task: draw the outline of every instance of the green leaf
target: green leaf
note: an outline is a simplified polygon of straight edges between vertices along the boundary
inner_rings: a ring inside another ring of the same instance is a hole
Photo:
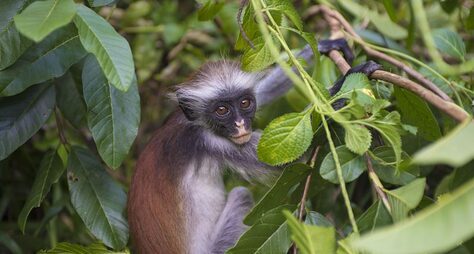
[[[361,73],[354,73],[347,76],[340,90],[336,95],[345,94],[341,97],[354,100],[358,104],[365,107],[371,106],[375,102],[375,98],[370,88],[371,86],[369,80],[365,74]],[[355,98],[354,94],[355,92]]]
[[[36,42],[42,41],[45,37],[58,28],[66,25],[71,22],[76,12],[76,7],[73,0],[47,0],[45,1],[38,1],[31,4],[20,14],[15,16],[14,20],[17,28],[22,34]]]
[[[217,13],[221,10],[225,3],[219,0],[207,0],[207,2],[199,9],[198,14],[198,20],[201,21],[205,21],[213,19]]]
[[[75,244],[64,242],[56,245],[53,249],[49,250],[43,250],[38,253],[41,254],[100,254],[127,254],[131,253],[128,250],[124,251],[119,251],[119,252],[107,250],[107,249],[103,244],[99,243],[95,243],[91,245],[87,246],[83,246]]]
[[[433,32],[433,37],[437,48],[443,53],[460,60],[463,61],[465,60],[466,50],[465,45],[462,38],[457,33],[452,31],[448,29],[440,29]]]
[[[251,5],[247,5],[245,9],[244,14],[242,20],[242,27],[246,34],[248,38],[252,41],[258,37],[262,36],[259,29],[258,25],[255,20],[254,17],[255,12],[254,11],[253,7]],[[236,41],[235,49],[240,50],[249,49],[250,47],[249,43],[245,40],[241,33],[240,32]]]
[[[49,84],[44,84],[42,85],[38,85],[16,96],[4,98],[0,98],[0,161],[4,159],[8,156],[35,134],[46,121],[52,112],[55,102],[55,95],[54,88]]]
[[[396,160],[395,162],[397,169],[401,161],[402,148],[402,144],[400,132],[401,130],[400,117],[399,112],[393,111],[385,115],[382,119],[378,119],[371,123],[369,125],[378,131],[382,136],[391,146],[394,152]]]
[[[14,63],[24,52],[32,43],[32,42],[20,34],[17,30],[14,24],[13,17],[21,11],[28,1],[26,0],[2,0],[2,6],[0,9],[0,70],[2,70]]]
[[[271,0],[268,5],[267,8],[271,10],[280,12],[284,14],[284,15],[288,17],[298,30],[303,30],[303,25],[301,20],[300,15],[293,5],[291,1],[287,0]]]
[[[102,6],[109,5],[117,1],[118,0],[88,0],[88,1],[90,5],[90,6],[94,7],[98,7]]]
[[[73,26],[67,26],[56,31],[51,34],[45,39],[31,48],[12,66],[0,72],[0,96],[11,96],[20,93],[30,86],[44,82],[54,78],[62,76],[70,67],[84,57],[86,53],[81,46],[76,30]]]
[[[260,200],[252,209],[248,214],[244,220],[244,223],[248,225],[252,225],[267,213],[267,211],[273,208],[284,204],[288,199],[289,194],[292,189],[298,184],[305,179],[310,172],[311,168],[304,164],[299,163],[297,164],[291,165],[285,168],[280,176],[270,189]],[[292,203],[299,202],[297,201]]]
[[[353,152],[361,155],[365,153],[369,148],[371,144],[372,139],[372,135],[368,129],[361,125],[353,124],[344,124],[343,126],[345,130],[345,137],[346,147]]]
[[[19,254],[23,253],[17,242],[8,235],[6,231],[0,231],[0,242],[1,246],[6,248],[8,250],[13,254]]]
[[[21,211],[18,219],[18,223],[21,230],[24,234],[27,218],[29,214],[34,207],[39,207],[44,198],[48,194],[53,183],[57,182],[59,178],[63,173],[65,168],[61,159],[58,155],[56,151],[51,151],[44,156],[42,160],[34,182],[29,195]]]
[[[110,85],[99,67],[96,59],[92,55],[87,58],[84,66],[82,79],[83,81],[83,92],[85,101],[87,105],[87,118],[88,124],[100,155],[107,164],[114,169],[121,165],[123,160],[127,154],[137,134],[140,117],[140,100],[137,86],[135,78],[132,85],[127,92],[123,92]]]
[[[317,212],[313,211],[309,211],[306,215],[305,222],[305,224],[312,225],[320,226],[325,227],[333,227],[333,224],[323,215]]]
[[[352,245],[357,248],[371,253],[383,254],[402,253],[406,254],[429,253],[442,253],[457,246],[463,241],[468,239],[474,236],[474,218],[473,214],[474,208],[474,180],[471,180],[451,194],[447,194],[435,204],[419,212],[412,217],[394,225],[373,232],[353,241]]]
[[[105,169],[90,151],[80,147],[74,146],[71,150],[68,161],[68,180],[71,202],[76,211],[92,234],[99,239],[106,245],[115,249],[120,249],[124,248],[128,240],[128,226],[127,221],[124,215],[124,211],[126,204],[126,194],[122,188],[105,170]]]
[[[275,61],[268,46],[263,37],[259,37],[253,40],[254,48],[249,47],[244,50],[241,60],[242,65],[242,69],[249,72],[262,70],[274,63]]]
[[[377,176],[384,182],[396,185],[405,185],[416,179],[416,174],[411,172],[418,169],[412,166],[412,168],[401,170],[397,170],[394,163],[396,160],[395,155],[393,151],[390,147],[386,146],[381,146],[383,147],[378,147],[373,150],[373,154],[377,157],[378,160],[371,158],[373,165],[374,170]],[[403,152],[401,157],[405,160],[408,160],[408,155]]]
[[[300,222],[288,211],[283,212],[287,220],[288,225],[291,231],[291,238],[295,243],[299,250],[303,254],[331,254],[336,253],[336,236],[334,227],[327,227],[308,225],[304,224]]]
[[[264,130],[258,146],[257,153],[260,160],[270,165],[281,165],[295,160],[303,154],[307,150],[311,143],[313,134],[312,129],[310,116],[311,114],[311,110],[307,110],[300,113],[292,113],[286,114],[273,120]]]
[[[335,149],[338,156],[342,171],[342,175],[345,182],[350,182],[358,178],[366,169],[366,163],[364,157],[353,153],[345,146],[340,146]],[[333,183],[337,184],[339,183],[336,171],[336,166],[333,157],[332,153],[328,153],[325,157],[321,165],[320,169],[320,173],[323,178]]]
[[[293,210],[296,206],[288,205],[283,205],[266,212],[258,221],[243,234],[233,248],[230,249],[225,253],[230,254],[267,253],[286,253],[291,246],[291,242],[285,217],[282,213],[282,210],[288,209]]]
[[[377,228],[388,225],[392,223],[392,219],[390,214],[384,206],[380,200],[378,200],[367,209],[357,220],[357,224],[359,228],[359,231],[363,233],[372,231]]]
[[[368,18],[371,22],[377,29],[381,33],[390,38],[395,39],[402,39],[406,38],[408,34],[406,29],[398,24],[393,22],[388,15],[383,14],[379,14],[376,10],[372,10],[353,1],[338,0],[338,3],[346,10],[351,13],[355,16],[362,19]]]
[[[83,122],[85,122],[86,116],[86,107],[85,102],[83,98],[80,84],[76,84],[76,83],[71,72],[67,72],[65,75],[55,80],[54,83],[56,91],[56,100],[58,108],[60,109],[63,116],[76,128],[80,128]]]
[[[471,7],[469,13],[469,14],[465,21],[465,25],[466,29],[471,30],[473,30],[474,28],[474,7]]]
[[[433,141],[441,137],[441,132],[439,126],[435,117],[428,105],[425,101],[418,96],[411,92],[405,89],[394,87],[394,93],[397,103],[397,107],[401,113],[403,122],[418,127],[418,133],[425,139],[429,141]]]
[[[383,2],[385,9],[391,20],[395,22],[397,19],[397,13],[396,13],[394,5],[392,0],[383,0]]]
[[[394,190],[385,190],[390,204],[392,217],[395,222],[399,221],[405,218],[409,211],[417,207],[421,200],[423,196],[426,180],[425,182],[425,178],[419,178],[406,185]]]
[[[120,90],[125,91],[133,84],[134,74],[134,66],[133,59],[130,47],[126,39],[116,32],[110,24],[100,16],[90,9],[82,5],[78,5],[77,15],[75,16],[74,21],[78,29],[81,42],[85,49],[96,56],[100,66],[108,80],[113,85]]]
[[[462,166],[470,161],[474,158],[474,149],[469,149],[474,143],[474,123],[470,120],[466,120],[447,135],[436,142],[428,146],[417,152],[414,156],[413,162],[418,164],[425,165],[441,163],[450,165],[456,167]],[[465,149],[459,149],[461,148],[467,148]]]

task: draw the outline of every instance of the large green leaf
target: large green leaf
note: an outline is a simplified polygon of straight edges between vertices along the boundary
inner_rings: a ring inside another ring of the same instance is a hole
[[[84,66],[82,79],[83,81],[83,92],[87,107],[87,121],[98,149],[99,153],[105,162],[112,168],[118,168],[127,154],[137,134],[140,117],[140,100],[137,86],[135,78],[131,87],[127,92],[123,92],[110,85],[99,67],[96,59],[92,55],[87,58]]]
[[[13,17],[29,2],[26,0],[2,0],[0,11],[0,70],[2,70],[14,63],[23,52],[30,46],[32,42],[26,38],[21,35],[17,30],[14,24]]]
[[[397,103],[397,107],[401,113],[403,122],[418,127],[418,133],[425,139],[429,141],[433,141],[441,137],[441,132],[438,124],[436,119],[434,115],[430,109],[427,103],[418,96],[407,90],[394,86],[394,93]]]
[[[124,215],[124,211],[126,204],[126,194],[120,185],[107,173],[105,169],[90,151],[80,147],[74,146],[71,150],[68,161],[68,181],[71,201],[75,209],[89,230],[106,245],[115,249],[120,249],[124,248],[128,240],[128,225]]]
[[[56,99],[58,108],[60,109],[62,114],[74,127],[78,128],[85,122],[86,118],[86,105],[82,95],[82,85],[76,83],[72,73],[68,71],[66,74],[59,78],[53,81],[55,85],[56,91]]]
[[[464,61],[466,53],[466,48],[462,38],[461,38],[459,34],[448,29],[440,29],[433,32],[433,38],[437,48],[442,52],[450,56],[458,59]]]
[[[422,199],[424,191],[425,185],[425,178],[419,178],[406,185],[394,190],[385,190],[391,209],[391,213],[392,217],[395,222],[399,221],[405,218],[410,210],[416,208]]]
[[[84,57],[86,53],[82,47],[76,30],[72,25],[60,29],[51,34],[44,40],[30,49],[11,67],[0,72],[0,96],[11,96],[19,93],[31,86],[63,75],[68,70],[70,66],[77,62]]]
[[[296,206],[288,205],[284,205],[275,208],[269,211],[244,233],[234,247],[226,252],[228,254],[242,254],[259,253],[263,254],[268,253],[286,253],[291,245],[291,242],[287,224],[281,210],[288,209],[293,210]]]
[[[295,164],[285,168],[280,176],[270,189],[258,202],[249,213],[244,220],[244,223],[248,225],[253,225],[259,219],[266,214],[267,211],[273,208],[284,204],[288,200],[289,192],[299,183],[304,180],[311,170],[311,168],[304,164]],[[292,203],[297,203],[293,202],[289,201]]]
[[[373,155],[375,155],[377,159],[371,158],[373,165],[374,170],[378,177],[384,182],[396,185],[405,185],[416,179],[416,173],[418,168],[413,165],[406,169],[402,170],[397,170],[394,163],[396,160],[395,155],[393,151],[390,147],[386,146],[381,146],[383,147],[378,147],[373,150]],[[408,160],[408,155],[403,151],[402,156],[403,160]]]
[[[311,110],[306,110],[300,113],[292,113],[286,114],[275,119],[265,128],[262,136],[258,145],[257,153],[260,160],[270,165],[279,165],[290,162],[295,160],[307,150],[311,143],[313,133],[312,129],[310,116]]]
[[[0,161],[4,159],[36,133],[49,117],[53,110],[55,102],[55,92],[53,87],[49,84],[44,84],[29,89],[23,93],[16,96],[4,98],[0,98]]]
[[[345,134],[344,139],[346,143],[346,147],[353,152],[361,155],[365,153],[369,148],[371,144],[372,140],[372,136],[369,130],[365,126],[354,124],[344,124]]]
[[[18,30],[27,37],[37,42],[40,41],[53,31],[60,27],[64,26],[71,22],[76,12],[76,7],[73,0],[48,0],[44,1],[40,1],[34,2],[13,19]]]
[[[336,236],[334,227],[328,227],[311,225],[307,225],[300,222],[288,211],[284,211],[284,214],[287,219],[288,225],[291,231],[291,238],[295,243],[299,250],[303,254],[331,254],[336,253]]]
[[[41,254],[100,254],[127,254],[131,253],[127,250],[123,251],[119,251],[119,252],[107,250],[107,248],[101,244],[99,243],[95,243],[91,245],[87,246],[83,246],[75,244],[64,242],[56,245],[53,249],[49,250],[43,250],[38,253]]]
[[[436,142],[428,146],[417,152],[414,156],[413,162],[415,163],[424,165],[429,164],[444,163],[456,167],[462,166],[470,161],[474,158],[474,149],[470,149],[474,143],[474,124],[471,120],[467,120],[450,133]]]
[[[392,148],[394,152],[396,160],[395,160],[397,169],[402,158],[402,148],[401,133],[400,135],[401,129],[400,115],[397,111],[392,111],[384,116],[382,119],[378,119],[370,123],[369,126],[377,130],[382,136],[385,140]]]
[[[59,178],[62,174],[64,172],[65,166],[56,151],[51,151],[45,155],[42,161],[38,171],[34,182],[29,195],[24,206],[19,215],[18,222],[20,228],[22,232],[24,232],[27,219],[28,215],[34,207],[39,207],[42,201],[48,193],[53,183],[57,182]]]
[[[226,3],[220,0],[207,0],[205,4],[199,9],[198,14],[198,20],[203,21],[212,20],[216,14],[220,11],[225,4]]]
[[[336,147],[336,151],[338,156],[342,171],[342,175],[345,182],[350,182],[354,180],[360,176],[366,169],[366,163],[364,157],[353,153],[345,146]],[[337,184],[339,183],[336,171],[336,165],[334,161],[332,153],[328,153],[325,157],[321,165],[320,169],[320,173],[323,178],[333,183]]]
[[[435,204],[419,212],[412,217],[394,225],[373,232],[353,241],[352,245],[357,248],[371,253],[382,254],[395,254],[402,253],[406,254],[431,253],[441,253],[455,247],[463,241],[468,239],[474,235],[474,180],[471,180],[451,194],[446,194]]]
[[[78,5],[77,10],[77,14],[74,20],[79,32],[81,42],[86,50],[96,56],[100,66],[110,83],[120,90],[125,91],[133,84],[134,74],[134,66],[133,59],[130,47],[126,39],[116,32],[110,24],[92,10],[82,5]]]
[[[254,43],[254,48],[250,47],[246,48],[243,53],[241,60],[242,66],[243,71],[259,71],[264,69],[269,66],[275,62],[275,60],[272,55],[269,47],[267,43],[261,36],[251,41]]]

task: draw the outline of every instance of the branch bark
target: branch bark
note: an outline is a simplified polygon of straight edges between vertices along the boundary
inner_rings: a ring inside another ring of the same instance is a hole
[[[422,75],[401,62],[387,55],[362,45],[367,54],[384,60],[402,69],[409,75],[417,80],[430,89],[428,89],[413,81],[396,74],[382,70],[378,70],[373,73],[370,78],[376,79],[388,82],[409,90],[413,92],[457,121],[461,122],[469,118],[469,114],[453,102],[449,97],[430,81]],[[312,6],[308,11],[308,15],[313,15],[317,13],[323,13],[324,18],[329,24],[331,31],[331,39],[335,39],[344,37],[343,28],[352,36],[358,39],[362,40],[355,32],[349,23],[343,18],[341,14],[325,6]],[[344,75],[351,67],[338,51],[332,50],[328,55],[337,66]]]

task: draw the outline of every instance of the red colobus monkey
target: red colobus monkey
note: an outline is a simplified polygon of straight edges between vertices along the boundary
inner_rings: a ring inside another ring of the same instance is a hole
[[[233,246],[245,229],[242,219],[253,205],[251,193],[245,187],[237,187],[226,194],[222,177],[223,169],[229,167],[247,179],[265,179],[273,168],[259,161],[256,154],[256,148],[261,133],[252,131],[251,123],[258,107],[284,94],[292,85],[281,68],[275,68],[265,76],[243,72],[237,62],[219,61],[205,64],[188,82],[177,87],[175,94],[179,107],[156,133],[138,159],[129,194],[128,215],[132,239],[138,253],[147,254],[195,253],[199,254],[222,253]],[[320,51],[327,52],[335,47],[340,49],[341,41],[321,41]],[[375,63],[370,62],[350,72],[361,71],[368,74],[378,68]],[[311,50],[307,46],[299,55],[307,59],[311,58]],[[341,87],[342,79],[329,91],[334,95]],[[347,59],[350,52],[344,51]]]

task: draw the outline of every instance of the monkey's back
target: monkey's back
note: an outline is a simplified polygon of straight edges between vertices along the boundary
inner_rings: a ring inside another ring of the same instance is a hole
[[[185,243],[183,219],[184,217],[182,200],[180,191],[174,173],[179,165],[170,165],[167,153],[161,144],[165,144],[164,139],[169,138],[170,128],[176,120],[175,113],[155,134],[151,141],[142,152],[137,162],[134,174],[130,188],[128,204],[128,217],[132,239],[137,252],[144,254],[155,254],[159,253],[170,254],[176,253],[179,254],[187,252]]]

